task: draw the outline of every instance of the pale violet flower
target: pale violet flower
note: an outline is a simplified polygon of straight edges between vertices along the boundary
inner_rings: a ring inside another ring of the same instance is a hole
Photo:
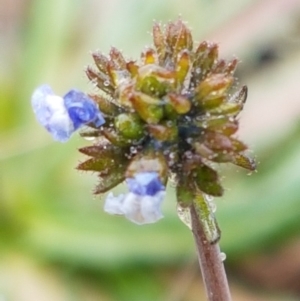
[[[82,92],[75,90],[70,90],[64,97],[64,103],[70,117],[73,123],[75,131],[76,130],[83,125],[88,123],[93,122],[96,127],[101,126],[105,121],[95,102],[90,98]]]
[[[105,212],[110,214],[123,215],[129,220],[137,224],[143,224],[154,223],[163,217],[163,216],[160,210],[160,206],[165,196],[165,187],[161,182],[156,172],[144,172],[136,174],[133,178],[125,179],[129,189],[129,191],[126,195],[122,194],[115,197],[111,191],[107,196],[104,207]]]
[[[33,110],[37,119],[52,135],[54,139],[63,142],[67,141],[75,130],[86,124],[92,122],[97,127],[101,126],[105,121],[95,102],[83,93],[76,90],[70,90],[63,98],[54,94],[50,86],[46,85],[42,85],[35,90],[31,99]]]
[[[37,119],[52,135],[54,139],[63,142],[69,139],[69,138],[74,131],[74,126],[72,121],[70,118],[66,108],[64,104],[64,99],[61,97],[54,94],[49,86],[43,85],[35,90],[33,94],[31,99],[33,110],[35,114]]]
[[[124,213],[123,208],[123,204],[125,197],[124,193],[117,196],[114,196],[112,192],[111,192],[107,195],[104,207],[104,211],[110,214],[119,215],[123,215]]]

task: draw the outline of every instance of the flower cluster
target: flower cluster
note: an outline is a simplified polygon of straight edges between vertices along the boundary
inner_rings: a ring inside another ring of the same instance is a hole
[[[33,97],[33,106],[40,122],[57,138],[69,137],[69,134],[84,124],[89,126],[89,130],[80,135],[94,138],[94,144],[79,150],[90,158],[79,164],[78,170],[98,172],[99,182],[95,190],[96,194],[107,192],[120,183],[126,180],[129,190],[128,194],[115,197],[110,193],[106,199],[105,208],[108,213],[125,215],[130,220],[140,224],[153,222],[162,217],[159,206],[165,193],[165,188],[169,177],[176,181],[177,198],[180,206],[189,207],[196,195],[203,194],[220,197],[224,192],[218,174],[214,167],[214,163],[225,163],[229,162],[250,170],[255,170],[255,162],[245,154],[247,146],[235,137],[238,127],[237,116],[242,109],[247,97],[247,87],[243,86],[235,93],[236,85],[234,75],[238,60],[226,61],[218,58],[218,46],[213,43],[203,42],[194,48],[191,32],[181,20],[168,23],[164,29],[156,22],[153,27],[154,46],[144,50],[139,61],[128,60],[114,46],[107,57],[99,52],[92,53],[96,68],[88,67],[86,71],[88,78],[99,88],[99,92],[86,96],[77,92],[69,92],[60,102],[48,91],[38,90]],[[88,116],[78,113],[78,109],[86,108],[91,105]],[[62,118],[66,110],[69,118]],[[40,106],[36,103],[42,99]],[[55,112],[52,117],[47,116]],[[105,120],[103,124],[102,114]]]

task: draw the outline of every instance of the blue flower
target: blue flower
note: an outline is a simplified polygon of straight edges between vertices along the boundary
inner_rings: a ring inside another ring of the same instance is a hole
[[[64,97],[64,103],[68,111],[70,117],[73,122],[74,128],[76,130],[83,125],[92,122],[94,123],[96,127],[100,127],[105,122],[103,117],[98,108],[95,102],[83,93],[79,91],[75,90],[70,90]]]
[[[123,215],[131,221],[137,224],[144,224],[153,223],[164,217],[159,209],[165,195],[165,187],[161,182],[156,172],[144,172],[136,174],[133,178],[126,179],[129,191],[126,195],[122,194],[118,196],[114,196],[112,192],[107,195],[104,207],[105,212],[112,214]]]
[[[161,182],[156,172],[142,172],[144,173],[140,173],[136,174],[134,178],[127,178],[126,181],[130,191],[138,195],[145,196],[145,195],[154,196],[158,191],[163,190],[165,189],[163,184]]]
[[[50,86],[46,85],[42,85],[35,90],[31,99],[33,110],[37,119],[52,135],[54,139],[63,142],[67,141],[74,132],[82,126],[88,123],[94,123],[96,127],[101,126],[105,121],[95,102],[80,91],[73,90],[69,91],[63,98],[54,94]]]
[[[35,114],[37,119],[52,135],[54,139],[63,142],[67,141],[71,135],[74,131],[74,126],[72,121],[64,104],[64,99],[61,97],[54,94],[51,88],[47,85],[43,85],[36,89],[33,94],[31,99],[32,103],[33,110]]]

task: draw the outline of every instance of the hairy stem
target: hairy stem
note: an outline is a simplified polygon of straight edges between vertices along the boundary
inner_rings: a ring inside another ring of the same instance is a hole
[[[222,257],[221,259],[220,249],[217,241],[213,242],[208,239],[207,234],[205,230],[197,209],[197,205],[193,204],[190,209],[192,230],[194,237],[198,253],[198,257],[202,274],[203,280],[205,285],[207,296],[209,301],[232,301],[231,297],[224,267]]]

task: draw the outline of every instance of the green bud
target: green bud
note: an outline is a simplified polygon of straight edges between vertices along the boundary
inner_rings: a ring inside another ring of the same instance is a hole
[[[169,88],[169,84],[166,82],[161,82],[154,76],[146,76],[145,78],[138,80],[136,88],[142,92],[149,95],[156,97],[160,97],[164,96],[167,92]]]
[[[193,42],[190,30],[185,25],[182,20],[179,20],[175,22],[171,22],[167,24],[166,33],[166,40],[167,44],[171,49],[173,53],[173,58],[177,56],[180,51],[184,49],[191,50],[192,50],[193,46]]]
[[[235,133],[238,129],[238,122],[235,120],[230,121],[230,117],[224,116],[218,117],[220,116],[216,117],[210,117],[209,119],[202,121],[196,121],[195,123],[199,126],[211,131],[215,131],[223,134],[227,136],[229,136]]]
[[[174,106],[169,102],[168,102],[164,104],[164,117],[169,120],[176,120],[178,118],[178,114],[174,108]]]
[[[195,100],[202,106],[206,108],[218,106],[223,103],[226,99],[225,94],[228,89],[233,81],[233,77],[222,74],[213,74],[209,76],[204,80],[197,86],[195,96]]]
[[[141,119],[143,119],[146,123],[151,124],[157,124],[163,118],[164,114],[163,103],[159,99],[155,98],[143,93],[136,92],[131,94],[130,100],[134,108],[139,115]]]
[[[241,104],[237,103],[232,103],[227,102],[222,104],[216,108],[211,109],[208,111],[211,115],[222,116],[227,115],[231,116],[235,116],[239,114],[243,107]]]
[[[179,53],[177,62],[176,63],[176,80],[177,86],[179,86],[183,85],[184,82],[189,71],[191,65],[191,61],[189,53],[186,48]]]
[[[218,45],[214,43],[208,43],[205,41],[201,43],[200,44],[196,50],[195,55],[194,63],[193,64],[192,81],[197,84],[208,75],[212,68],[218,57]]]
[[[131,113],[123,113],[118,115],[115,119],[115,127],[120,134],[126,138],[131,139],[139,139],[143,137],[144,133],[144,128],[142,120],[141,120],[137,114]]]

